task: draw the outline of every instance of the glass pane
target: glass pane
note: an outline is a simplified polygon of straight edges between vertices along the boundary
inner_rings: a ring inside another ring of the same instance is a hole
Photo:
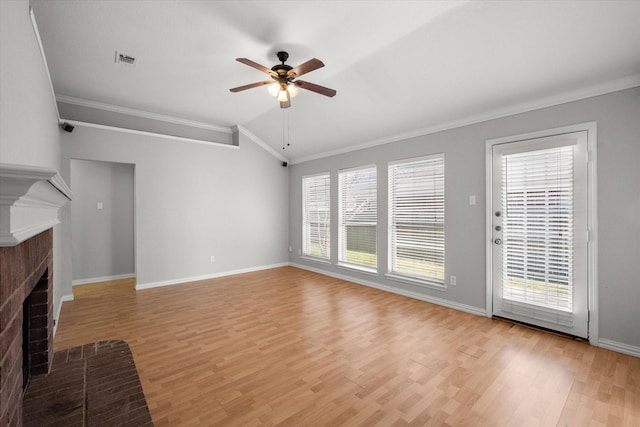
[[[309,177],[303,178],[303,255],[327,259],[330,259],[330,178],[329,174]]]
[[[444,283],[444,156],[440,156],[433,158],[392,164],[389,168],[391,263],[391,272],[415,278]]]
[[[502,156],[502,209],[504,214],[503,279],[503,298],[571,312],[573,308],[573,146],[543,150]]]
[[[341,172],[339,176],[339,190],[340,194],[339,219],[340,224],[339,231],[339,261],[376,269],[377,265],[377,176],[375,166],[360,169]]]

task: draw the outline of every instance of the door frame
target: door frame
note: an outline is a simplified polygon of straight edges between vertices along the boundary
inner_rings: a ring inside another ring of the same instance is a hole
[[[587,219],[588,235],[587,250],[588,334],[588,338],[591,345],[598,345],[598,322],[597,249],[597,187],[596,160],[597,126],[596,122],[588,122],[579,124],[516,135],[487,140],[485,142],[486,180],[485,189],[486,193],[485,212],[485,247],[486,259],[485,263],[486,275],[486,316],[490,318],[493,316],[493,301],[492,268],[493,259],[492,216],[493,197],[492,193],[493,177],[493,157],[492,152],[495,145],[582,131],[587,131]]]

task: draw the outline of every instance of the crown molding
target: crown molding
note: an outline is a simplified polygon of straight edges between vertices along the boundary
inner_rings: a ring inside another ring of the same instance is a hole
[[[288,159],[256,135],[241,125],[230,127],[225,127],[137,110],[119,106],[62,95],[56,95],[56,100],[59,102],[139,117],[226,133],[240,132],[244,135],[278,159],[293,164],[305,162],[342,154],[431,134],[536,110],[640,86],[640,74],[634,74],[623,78],[527,102],[507,107],[429,127],[417,129],[351,146],[328,151],[298,158]],[[210,142],[140,131],[136,131],[103,125],[95,125],[83,122],[67,120],[69,123],[100,128],[164,137],[193,142],[206,143]]]
[[[154,120],[175,124],[215,131],[228,134],[232,133],[232,129],[228,127],[220,126],[202,122],[195,121],[164,115],[149,112],[110,104],[62,95],[55,95],[58,102],[116,113]]]
[[[431,134],[514,115],[576,101],[640,86],[640,74],[635,74],[623,78],[571,91],[500,109],[496,109],[485,113],[456,120],[434,126],[419,129],[351,146],[291,160],[291,164],[300,163],[346,153]]]
[[[265,142],[254,134],[244,127],[240,125],[235,125],[233,129],[249,138],[253,142],[261,147],[266,151],[278,159],[285,162],[289,162],[289,159],[281,154],[276,150],[275,150]]]

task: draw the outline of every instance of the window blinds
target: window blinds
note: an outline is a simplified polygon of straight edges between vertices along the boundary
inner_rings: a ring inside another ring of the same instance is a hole
[[[308,256],[326,259],[330,259],[330,174],[325,174],[307,177],[303,177],[302,183],[303,187],[303,255]]]
[[[444,154],[421,159],[391,163],[389,167],[389,216],[390,238],[390,273],[426,281],[440,285],[444,285],[445,237]]]
[[[377,218],[377,177],[375,165],[362,168],[348,170],[339,172],[339,261],[345,263],[372,269],[377,269],[377,248],[376,240]]]
[[[504,214],[503,277],[503,308],[507,311],[517,310],[519,302],[572,313],[573,307],[573,246],[574,242],[573,163],[573,146],[565,146],[549,149],[502,156],[502,209]],[[555,320],[561,323],[570,323],[570,316],[563,321]],[[543,315],[546,311],[541,309],[538,315]]]

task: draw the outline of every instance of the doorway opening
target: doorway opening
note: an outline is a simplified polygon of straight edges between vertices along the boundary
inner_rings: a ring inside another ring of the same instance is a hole
[[[71,209],[72,237],[72,282],[73,286],[102,282],[134,278],[136,274],[135,239],[135,165],[131,164],[77,159],[70,159],[71,184],[75,197]]]

